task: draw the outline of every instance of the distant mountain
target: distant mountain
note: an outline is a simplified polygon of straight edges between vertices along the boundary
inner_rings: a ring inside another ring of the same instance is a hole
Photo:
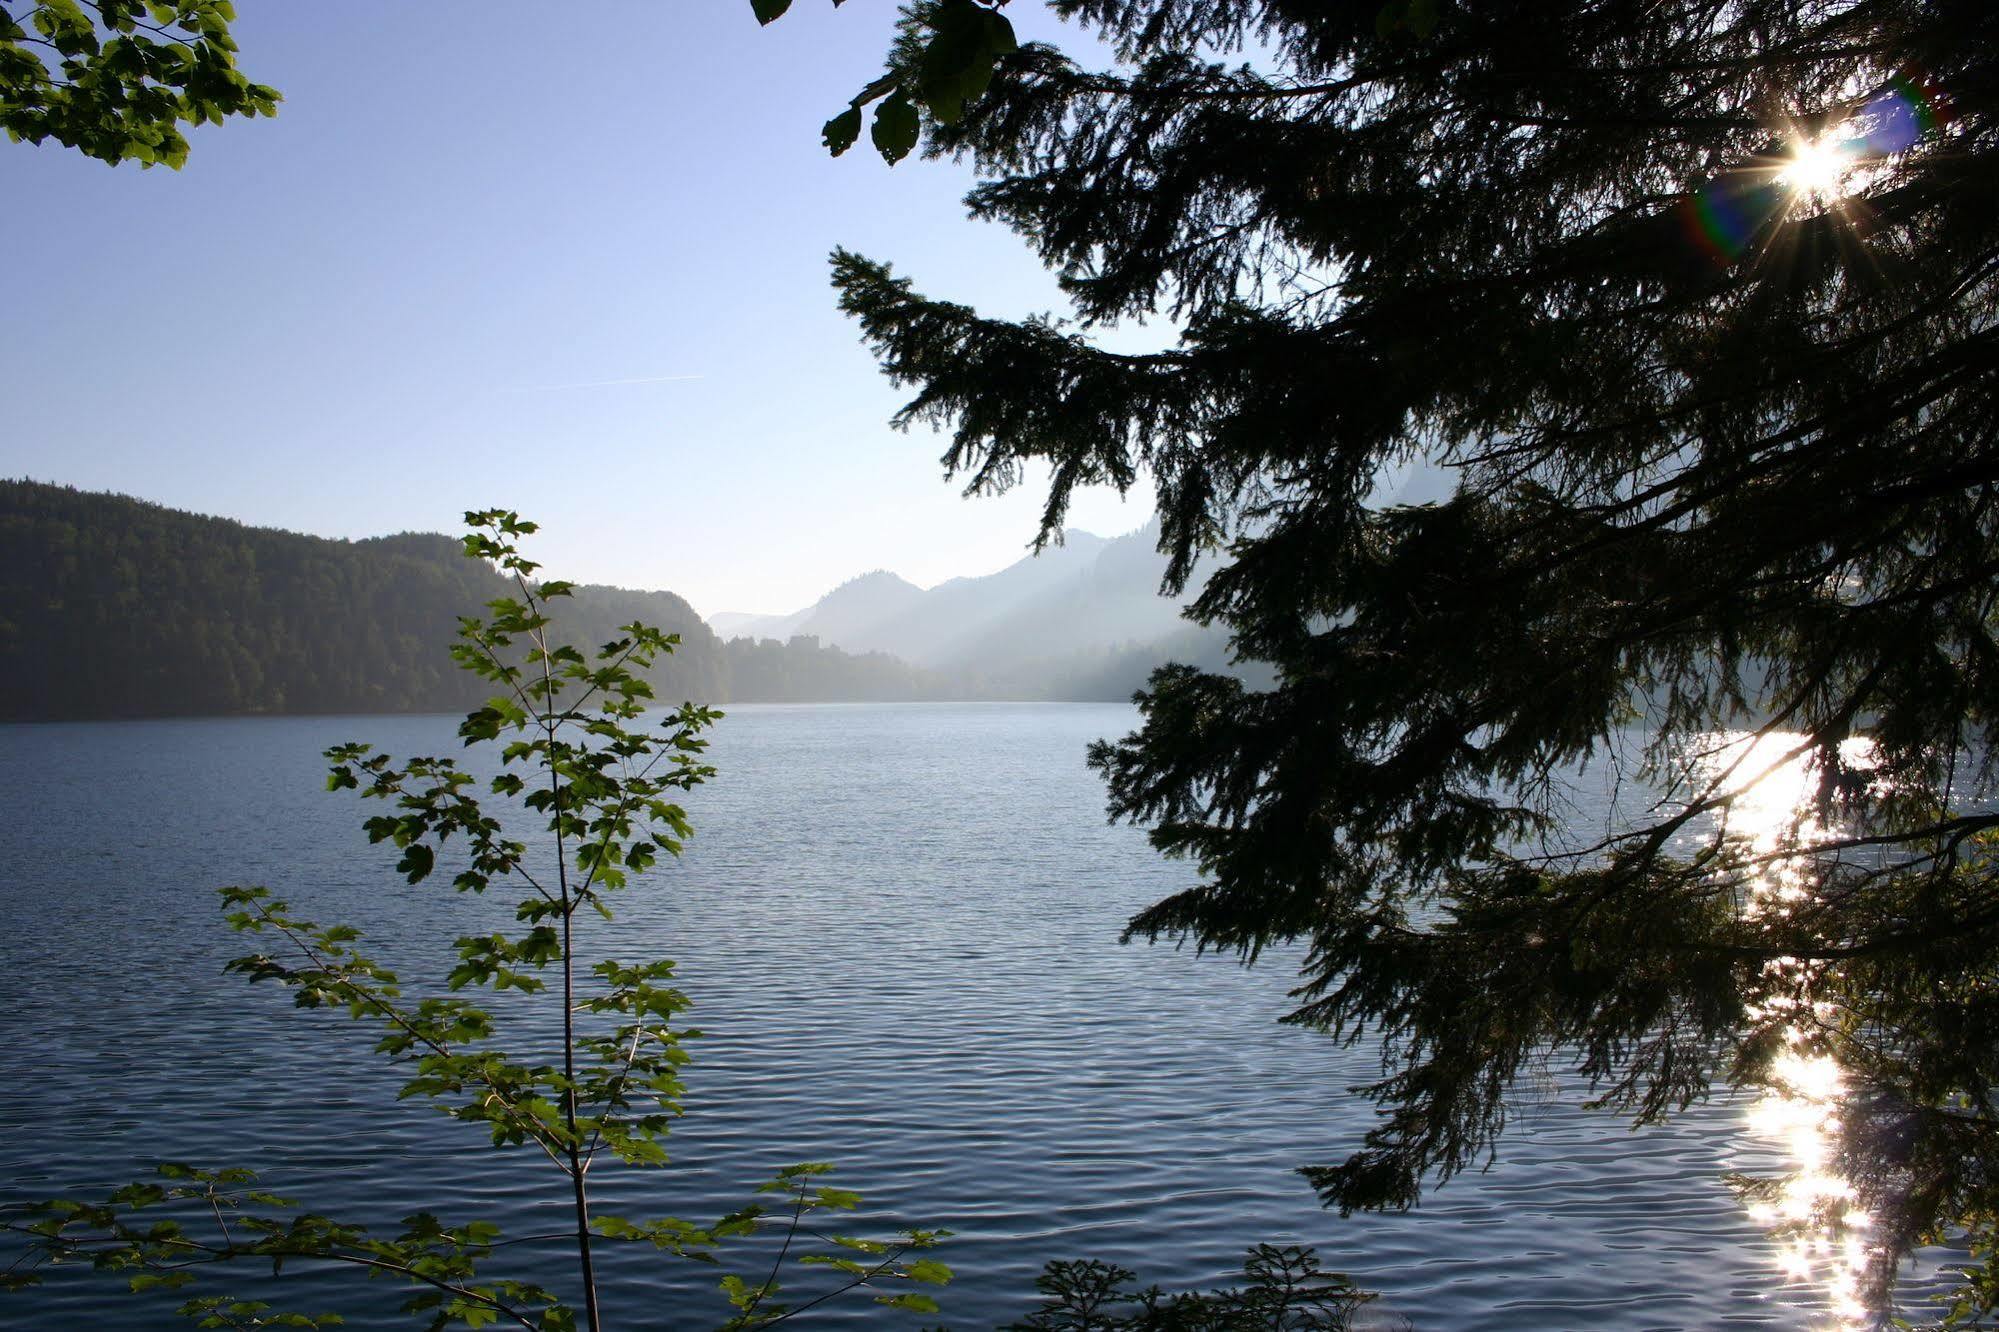
[[[464,710],[482,700],[490,686],[454,666],[448,652],[460,615],[479,613],[485,601],[511,594],[513,587],[488,565],[464,558],[458,540],[438,534],[408,534],[348,542],[248,526],[126,498],[25,481],[0,481],[0,717],[9,720],[255,713],[412,712]],[[662,701],[846,701],[956,697],[961,685],[883,655],[857,655],[823,644],[724,644],[679,596],[581,585],[558,611],[560,629],[576,644],[594,645],[617,637],[617,626],[639,619],[681,636],[681,647],[651,672]]]
[[[711,617],[718,633],[778,638],[804,634],[853,652],[883,651],[920,666],[982,682],[978,687],[1038,695],[1057,678],[1074,678],[1079,664],[1171,641],[1187,653],[1222,661],[1221,638],[1191,625],[1180,616],[1180,601],[1158,595],[1165,568],[1156,521],[1129,535],[1110,540],[1078,529],[1065,530],[1062,541],[988,576],[957,578],[925,591],[890,573],[872,573],[839,586],[811,607],[783,617]],[[1199,579],[1184,594],[1188,601],[1199,591]]]
[[[844,582],[811,606],[788,615],[760,616],[722,613],[709,617],[709,625],[723,636],[783,639],[804,635],[854,651],[891,650],[876,646],[870,630],[922,601],[925,592],[891,572],[874,571]]]
[[[1091,533],[1073,529],[1064,532],[1062,541],[990,575],[952,579],[931,589],[891,618],[874,626],[864,637],[852,640],[828,638],[833,643],[865,642],[869,649],[885,651],[915,663],[934,666],[964,666],[973,656],[973,643],[1010,616],[1016,616],[1086,572],[1109,542]],[[1032,655],[1041,653],[1040,632],[1047,632],[1052,645],[1060,627],[1046,623],[1030,631],[1035,640],[1016,645]]]
[[[266,713],[449,712],[476,705],[489,689],[449,660],[458,618],[513,590],[489,565],[465,559],[456,538],[420,532],[345,542],[256,527],[123,497],[25,481],[0,483],[0,721]],[[601,644],[635,618],[681,636],[680,649],[656,665],[651,682],[663,702],[772,702],[1021,699],[1122,700],[1167,659],[1227,670],[1223,637],[1179,619],[1175,603],[1156,595],[1163,566],[1151,527],[1114,541],[1072,530],[1063,544],[985,577],[955,579],[925,591],[885,571],[853,578],[794,616],[743,618],[776,631],[722,639],[674,593],[582,585],[558,612],[561,632],[577,644]]]
[[[983,664],[989,670],[1018,669],[1037,660],[1057,659],[1130,645],[1155,643],[1170,639],[1187,643],[1189,630],[1197,637],[1204,632],[1183,619],[1181,606],[1199,591],[1198,581],[1178,598],[1161,597],[1159,587],[1165,571],[1165,557],[1157,551],[1157,523],[1123,537],[1102,543],[1083,566],[1051,580],[953,643],[951,652],[936,663],[944,667]]]

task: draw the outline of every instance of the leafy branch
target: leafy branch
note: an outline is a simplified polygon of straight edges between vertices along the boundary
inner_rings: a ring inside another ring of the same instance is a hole
[[[581,1311],[537,1284],[478,1276],[498,1242],[498,1227],[484,1221],[453,1229],[419,1212],[393,1240],[324,1217],[245,1210],[294,1206],[274,1195],[237,1188],[255,1178],[248,1171],[161,1167],[170,1184],[132,1184],[100,1204],[60,1200],[31,1205],[3,1224],[28,1247],[0,1287],[34,1285],[41,1267],[79,1262],[131,1274],[133,1289],[186,1286],[200,1269],[248,1258],[325,1261],[400,1277],[421,1287],[404,1308],[430,1316],[432,1329],[507,1321],[526,1328],[602,1332],[593,1243],[644,1243],[675,1256],[713,1263],[722,1242],[779,1230],[777,1262],[760,1282],[724,1277],[730,1328],[765,1327],[860,1286],[943,1283],[948,1268],[907,1254],[933,1246],[944,1232],[911,1231],[895,1242],[825,1235],[805,1227],[809,1217],[858,1205],[858,1195],[817,1182],[826,1165],[789,1166],[763,1187],[791,1199],[784,1215],[753,1203],[705,1227],[674,1218],[641,1223],[595,1213],[589,1179],[605,1153],[626,1167],[666,1164],[664,1141],[681,1111],[684,1042],[700,1033],[675,1025],[691,1001],[671,984],[672,962],[603,960],[578,968],[583,905],[613,924],[612,896],[682,848],[692,829],[677,796],[712,777],[704,733],[721,714],[689,702],[657,713],[645,673],[678,639],[636,622],[590,654],[552,639],[550,603],[570,595],[568,583],[540,580],[517,544],[536,527],[505,510],[469,513],[465,554],[498,565],[518,594],[489,601],[485,617],[461,617],[454,659],[498,689],[458,727],[465,746],[500,745],[499,772],[484,783],[450,757],[395,758],[355,742],[327,748],[328,787],[388,806],[362,823],[369,839],[396,852],[395,869],[412,887],[445,875],[455,891],[477,893],[518,880],[517,928],[458,937],[444,995],[408,999],[396,973],[359,950],[357,929],[305,920],[263,885],[220,889],[229,925],[282,943],[228,962],[228,972],[288,987],[297,1007],[339,1009],[382,1030],[375,1049],[410,1072],[400,1095],[427,1100],[452,1119],[485,1125],[494,1147],[535,1146],[563,1176],[575,1222],[559,1235],[531,1238],[573,1247]],[[205,1327],[323,1326],[334,1316],[274,1313],[257,1302],[202,1295],[179,1310]],[[560,1054],[533,1062],[510,1054],[500,1042],[504,1018],[528,1013],[559,1002]],[[797,1261],[839,1275],[836,1288],[794,1305],[779,1302],[778,1273],[802,1236],[834,1248]],[[507,830],[507,808],[538,818],[547,837],[536,846]],[[928,1295],[895,1292],[878,1298],[896,1308],[934,1312]],[[192,1215],[142,1224],[133,1212],[183,1204]],[[491,1004],[461,996],[468,988],[492,993]]]
[[[869,132],[874,146],[891,166],[909,154],[919,141],[924,111],[938,124],[952,124],[990,87],[998,64],[1021,49],[1012,26],[1002,11],[1009,0],[925,0],[906,9],[901,34],[883,74],[866,85],[823,128],[824,143],[834,157],[844,154],[859,138],[865,109],[874,106]],[[792,0],[751,0],[758,22],[769,24],[791,9]]]
[[[39,143],[50,139],[111,164],[129,160],[179,169],[190,151],[180,126],[222,122],[227,116],[274,116],[280,93],[250,80],[236,67],[237,46],[228,29],[236,16],[230,0],[43,0],[30,6],[0,5],[0,125],[11,140]]]

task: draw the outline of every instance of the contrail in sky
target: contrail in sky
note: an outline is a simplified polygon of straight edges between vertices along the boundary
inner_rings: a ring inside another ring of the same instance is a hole
[[[526,391],[549,391],[617,386],[650,384],[702,380],[706,375],[694,374],[626,378],[550,385],[526,386]]]

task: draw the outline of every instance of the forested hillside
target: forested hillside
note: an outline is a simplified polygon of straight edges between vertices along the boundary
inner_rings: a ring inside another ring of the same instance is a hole
[[[485,695],[484,684],[457,669],[448,654],[458,619],[511,590],[494,570],[464,557],[455,539],[435,534],[410,534],[348,542],[301,535],[181,512],[133,499],[25,481],[0,481],[0,720],[220,714],[445,711],[467,708]],[[811,641],[722,644],[686,602],[673,594],[581,585],[564,611],[563,630],[572,641],[594,645],[616,636],[616,626],[638,619],[682,636],[681,648],[654,671],[653,685],[662,701],[855,700],[950,696],[944,680],[882,655],[854,656]]]

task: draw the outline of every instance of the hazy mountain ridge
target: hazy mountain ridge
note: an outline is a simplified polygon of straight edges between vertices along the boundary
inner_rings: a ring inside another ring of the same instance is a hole
[[[1076,675],[1081,663],[1110,658],[1170,642],[1219,665],[1224,658],[1219,635],[1211,645],[1202,630],[1181,618],[1180,605],[1198,593],[1205,569],[1178,600],[1158,595],[1166,561],[1157,549],[1157,521],[1124,536],[1109,539],[1076,529],[1065,530],[1062,541],[990,575],[955,578],[925,591],[892,574],[878,571],[843,583],[813,605],[785,616],[717,615],[709,623],[726,636],[786,637],[804,634],[846,650],[886,652],[923,667],[1022,688]]]
[[[459,618],[515,591],[491,566],[464,558],[458,539],[435,533],[406,533],[348,541],[316,537],[171,509],[138,499],[28,481],[0,483],[0,721],[274,713],[451,712],[473,707],[491,691],[449,658]],[[665,703],[1125,699],[1167,658],[1219,669],[1227,657],[1220,637],[1175,619],[1173,605],[1152,594],[1158,567],[1145,533],[1111,541],[1075,532],[1067,545],[983,578],[954,579],[927,592],[883,571],[850,580],[793,620],[805,633],[724,641],[675,593],[581,584],[556,610],[561,636],[588,649],[618,636],[618,626],[640,619],[681,637],[680,648],[650,672],[656,696]],[[924,653],[916,663],[878,649],[888,643]]]
[[[806,611],[796,632],[851,651],[886,651],[913,661],[908,654],[897,653],[875,631],[880,624],[891,621],[920,603],[926,594],[915,585],[888,571],[873,571],[841,584]]]

